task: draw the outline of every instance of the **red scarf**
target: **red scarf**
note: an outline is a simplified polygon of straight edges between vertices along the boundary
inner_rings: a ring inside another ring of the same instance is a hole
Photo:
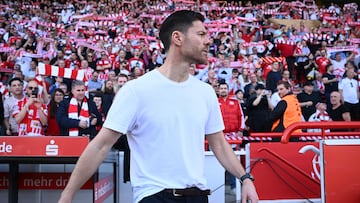
[[[88,105],[86,97],[83,100],[81,107],[80,114],[78,111],[78,102],[76,98],[72,97],[68,108],[68,117],[72,119],[76,119],[84,121],[87,121],[87,125],[89,128],[90,122],[90,118]],[[79,128],[77,127],[75,128],[70,128],[69,131],[69,136],[79,136]]]
[[[42,124],[39,118],[39,111],[33,104],[28,107],[28,111],[23,119],[19,124],[19,131],[18,136],[42,136],[44,135],[43,128]],[[25,108],[24,107],[27,102],[27,98],[26,97],[22,100],[18,101],[18,105],[19,109]],[[43,114],[47,115],[47,110],[45,109]],[[44,104],[42,108],[45,108]]]

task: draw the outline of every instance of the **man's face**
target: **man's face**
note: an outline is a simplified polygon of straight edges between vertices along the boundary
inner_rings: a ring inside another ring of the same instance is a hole
[[[332,92],[330,95],[330,102],[333,106],[334,105],[340,104],[341,98],[341,96],[339,92]]]
[[[22,94],[23,88],[23,83],[22,83],[19,81],[13,81],[11,84],[10,88],[10,92],[15,95],[19,95]]]
[[[58,66],[64,68],[65,66],[66,65],[64,60],[59,60],[58,62]]]
[[[134,49],[134,57],[139,57],[140,55],[140,50],[138,49]]]
[[[61,51],[57,52],[57,54],[58,58],[62,59],[64,56],[63,52]]]
[[[87,69],[88,67],[88,62],[84,60],[82,61],[81,62],[81,68],[83,69]]]
[[[72,91],[71,91],[73,95],[73,97],[79,101],[82,101],[84,99],[85,95],[85,87],[84,85],[81,85],[73,87]]]
[[[284,77],[282,78],[289,79],[290,75],[289,71],[284,71],[282,76]]]
[[[37,93],[38,93],[38,84],[34,81],[30,81],[27,86],[26,91],[28,97],[31,97],[33,93],[33,91]]]
[[[107,81],[105,85],[107,87],[105,88],[112,89],[113,87],[113,82],[109,80],[110,81]]]
[[[96,106],[99,108],[101,107],[102,100],[101,97],[94,97],[93,100]]]
[[[329,71],[327,72],[333,73],[334,69],[332,65],[330,65],[327,70]]]
[[[67,89],[67,86],[65,85],[61,85],[59,87],[62,91],[63,89],[63,91],[66,95],[68,91]]]
[[[77,59],[77,55],[74,53],[73,52],[70,56],[70,59],[73,61]]]
[[[277,86],[278,93],[281,98],[283,97],[290,92],[290,89],[286,89],[286,87],[282,84],[281,84]]]
[[[181,53],[187,60],[188,58],[188,62],[196,64],[206,64],[207,62],[207,57],[209,49],[210,43],[210,42],[207,31],[204,25],[201,21],[194,21],[192,26],[190,27],[186,33],[178,32],[179,34],[179,38],[182,40],[180,50],[181,48]]]
[[[127,82],[127,78],[125,77],[119,77],[117,81],[119,87],[121,87]]]
[[[92,75],[92,79],[93,81],[97,81],[98,77],[98,73],[94,72]]]
[[[250,81],[253,83],[257,82],[257,78],[255,74],[252,73],[250,76]]]
[[[350,79],[353,79],[355,75],[354,69],[352,68],[350,70],[349,68],[346,72],[346,76]]]
[[[276,71],[280,70],[279,69],[279,63],[278,62],[274,62],[272,65],[272,69]]]
[[[321,53],[321,56],[326,57],[326,52],[327,51],[323,50],[319,53]]]
[[[36,64],[33,60],[30,64],[31,69],[34,70],[36,69]]]
[[[341,54],[337,53],[335,56],[335,60],[337,61],[341,61]]]
[[[126,55],[125,51],[121,50],[119,53],[119,56],[122,58],[124,58]]]
[[[313,92],[314,88],[314,86],[310,85],[305,85],[304,87],[304,91],[310,93],[311,94]]]
[[[229,92],[227,85],[223,84],[222,83],[219,87],[219,94],[221,97],[225,97],[228,96],[228,92]]]

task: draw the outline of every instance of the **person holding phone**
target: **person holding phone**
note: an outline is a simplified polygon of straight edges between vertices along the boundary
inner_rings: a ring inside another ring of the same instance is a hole
[[[248,100],[247,102],[248,118],[248,122],[250,129],[251,132],[270,132],[271,127],[267,121],[269,115],[271,110],[271,105],[270,98],[271,94],[270,90],[265,90],[265,86],[262,84],[257,84],[255,88],[256,94],[252,94]]]
[[[35,80],[30,80],[26,88],[26,96],[22,99],[18,101],[17,105],[13,105],[13,115],[15,120],[18,124],[18,129],[19,127],[18,134],[20,136],[40,136],[44,135],[44,126],[47,125],[47,118],[48,112],[47,107],[44,103],[42,99],[38,97],[39,93],[39,89],[38,84]]]

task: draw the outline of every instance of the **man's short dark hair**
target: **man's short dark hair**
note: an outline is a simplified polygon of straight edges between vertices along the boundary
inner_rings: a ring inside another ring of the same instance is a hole
[[[71,89],[73,89],[77,86],[85,86],[85,83],[81,81],[77,80],[74,80],[72,83]]]
[[[19,81],[22,85],[23,83],[23,82],[20,78],[16,77],[11,79],[10,78],[9,83],[10,87],[11,85],[14,81]]]
[[[162,24],[160,28],[159,35],[160,39],[164,46],[165,52],[169,50],[170,45],[171,41],[171,36],[174,31],[179,31],[183,33],[187,32],[189,27],[191,27],[194,21],[199,21],[204,22],[204,16],[201,14],[197,12],[188,10],[181,10],[173,13],[168,17],[165,20]]]
[[[328,64],[328,66],[327,64],[325,68],[326,70],[327,72],[328,70],[332,65],[333,67],[333,64],[332,64]]]
[[[225,81],[221,81],[220,83],[219,81],[219,87],[222,85],[226,85],[228,89],[229,87],[229,86]]]
[[[127,75],[123,73],[119,73],[118,75],[118,79],[119,77],[123,77],[129,79],[128,75]]]
[[[277,86],[281,85],[285,85],[283,86],[287,89],[291,88],[291,84],[287,81],[280,80],[277,84]]]

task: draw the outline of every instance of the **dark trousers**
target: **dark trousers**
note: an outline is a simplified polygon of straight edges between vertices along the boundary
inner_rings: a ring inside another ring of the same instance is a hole
[[[355,104],[350,103],[346,102],[344,102],[344,105],[349,109],[351,117],[351,121],[359,121],[360,119],[360,108],[359,103]]]
[[[166,191],[162,191],[160,192],[155,194],[144,198],[138,203],[208,203],[208,196],[204,195],[194,196],[175,196],[171,193],[165,192]]]

